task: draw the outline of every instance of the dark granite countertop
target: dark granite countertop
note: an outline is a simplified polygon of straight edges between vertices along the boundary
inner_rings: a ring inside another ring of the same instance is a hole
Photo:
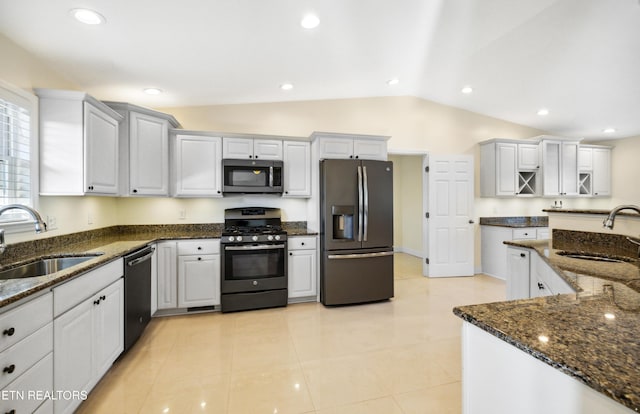
[[[184,225],[160,225],[118,226],[13,244],[9,244],[0,264],[0,270],[5,270],[43,258],[100,253],[100,255],[87,261],[50,275],[18,279],[0,280],[0,308],[13,304],[29,296],[47,289],[123,256],[151,243],[164,240],[196,239],[205,238],[221,238],[223,224],[186,224]],[[285,222],[282,227],[292,236],[317,235],[317,232],[306,229],[306,222]]]
[[[514,216],[512,217],[480,217],[479,225],[494,226],[515,228],[538,227],[548,227],[548,216]]]
[[[640,325],[640,271],[637,258],[637,246],[625,241],[626,237],[554,229],[552,241],[512,241],[504,244],[533,249],[577,291],[573,294],[459,307],[454,309],[454,314],[574,378],[631,409],[640,411],[640,343],[638,336]],[[562,251],[596,253],[604,256],[625,258],[631,261],[620,263],[611,263],[571,258],[558,254]],[[540,336],[548,337],[548,342],[540,342]],[[616,315],[613,319],[606,318],[605,314]]]
[[[608,215],[610,212],[610,210],[600,209],[583,209],[555,208],[551,208],[547,209],[543,209],[542,212],[553,213],[578,214],[587,214]],[[640,215],[634,212],[625,211],[621,211],[616,215],[620,215],[640,217]]]

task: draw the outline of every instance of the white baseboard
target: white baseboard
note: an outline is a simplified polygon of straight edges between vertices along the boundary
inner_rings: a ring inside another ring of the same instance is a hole
[[[394,252],[403,253],[404,253],[420,258],[424,257],[423,256],[421,252],[413,249],[407,248],[400,246],[394,246]]]

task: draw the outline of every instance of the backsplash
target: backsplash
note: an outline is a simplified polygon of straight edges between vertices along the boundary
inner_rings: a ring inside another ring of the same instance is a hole
[[[627,236],[616,234],[577,231],[560,229],[553,229],[552,234],[552,248],[560,250],[585,251],[610,255],[637,258],[639,253],[638,246],[628,241]]]

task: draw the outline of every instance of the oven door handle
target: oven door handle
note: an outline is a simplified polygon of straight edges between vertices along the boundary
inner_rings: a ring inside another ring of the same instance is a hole
[[[283,249],[286,247],[285,244],[269,244],[265,245],[254,245],[232,246],[225,246],[224,249],[232,251],[255,250],[264,250]]]

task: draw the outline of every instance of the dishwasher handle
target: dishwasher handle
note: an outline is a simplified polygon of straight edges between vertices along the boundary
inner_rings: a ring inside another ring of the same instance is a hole
[[[155,250],[155,248],[151,248],[149,252],[143,256],[134,259],[127,262],[127,265],[131,267],[135,266],[145,261],[150,260]]]

